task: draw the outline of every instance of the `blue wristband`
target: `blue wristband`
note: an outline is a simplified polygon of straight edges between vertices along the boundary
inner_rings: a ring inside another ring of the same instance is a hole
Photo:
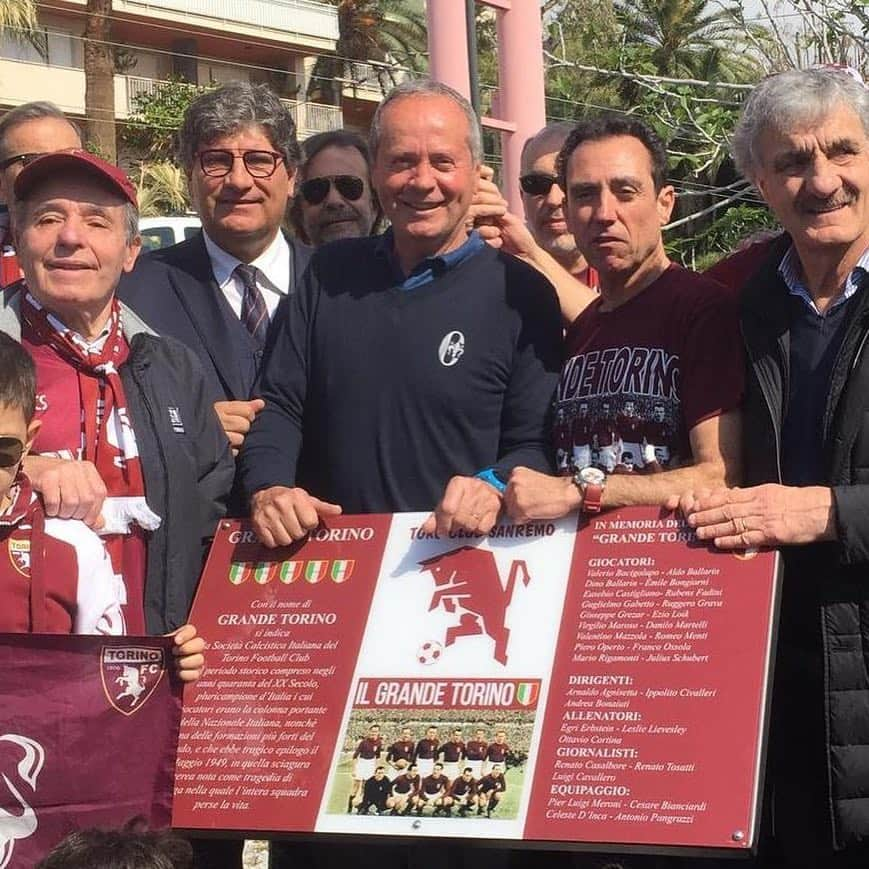
[[[506,491],[507,485],[496,473],[493,468],[488,468],[477,473],[475,477],[491,485],[501,494],[502,494]]]

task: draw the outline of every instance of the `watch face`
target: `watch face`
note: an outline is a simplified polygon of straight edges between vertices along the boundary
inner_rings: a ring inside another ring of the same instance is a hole
[[[600,469],[595,467],[586,467],[581,470],[579,474],[580,481],[587,485],[593,485],[600,486],[605,482],[606,476],[604,472]]]

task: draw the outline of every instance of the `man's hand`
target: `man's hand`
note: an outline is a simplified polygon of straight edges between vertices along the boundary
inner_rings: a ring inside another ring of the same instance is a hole
[[[172,653],[175,659],[175,665],[179,678],[185,682],[195,682],[200,678],[204,670],[205,664],[204,652],[206,647],[204,639],[198,635],[195,627],[189,622],[168,636],[174,636],[174,645],[172,649]]]
[[[268,548],[288,545],[303,538],[320,524],[321,517],[336,516],[342,512],[342,508],[338,505],[323,501],[312,496],[302,488],[289,488],[281,486],[274,486],[257,492],[251,498],[251,519],[253,527],[260,541]]]
[[[502,497],[495,487],[484,481],[474,477],[455,476],[449,481],[442,498],[432,514],[424,523],[421,530],[425,533],[436,533],[440,536],[447,536],[452,531],[464,530],[470,533],[486,534],[496,525],[502,504]]]
[[[237,454],[251,425],[255,418],[256,414],[264,408],[265,402],[259,398],[246,401],[221,401],[215,402],[214,407],[220,422],[230,442],[232,448],[233,456]]]
[[[832,491],[825,487],[795,487],[771,484],[748,488],[721,489],[709,494],[698,496],[690,508],[687,520],[689,525],[695,529],[699,540],[713,540],[716,547],[724,549],[742,549],[750,547],[775,547],[781,545],[797,545],[836,539]]]
[[[497,186],[492,182],[493,170],[487,166],[481,166],[477,187],[466,218],[468,229],[478,229],[483,237],[491,243],[500,236],[500,231],[496,228],[498,220],[507,213],[508,205]],[[501,245],[494,243],[496,247]]]
[[[505,494],[505,506],[508,514],[514,521],[523,522],[535,520],[560,518],[579,508],[582,502],[581,493],[570,477],[561,477],[548,475],[523,467],[515,467],[511,474]]]
[[[79,519],[97,531],[104,523],[100,513],[108,490],[92,462],[58,458],[47,456],[29,455],[24,459],[23,467],[35,490],[41,494],[44,504],[46,516]]]

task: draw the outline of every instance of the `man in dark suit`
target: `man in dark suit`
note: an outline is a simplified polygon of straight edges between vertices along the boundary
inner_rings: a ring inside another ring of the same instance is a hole
[[[191,194],[204,229],[188,240],[145,256],[120,287],[120,296],[157,332],[178,338],[199,355],[217,393],[224,397],[214,405],[234,449],[239,447],[262,402],[252,397],[268,326],[281,299],[292,292],[307,263],[310,250],[283,234],[280,227],[293,189],[300,152],[294,122],[286,107],[266,86],[234,82],[199,96],[187,109],[179,135],[178,159],[187,176]]]

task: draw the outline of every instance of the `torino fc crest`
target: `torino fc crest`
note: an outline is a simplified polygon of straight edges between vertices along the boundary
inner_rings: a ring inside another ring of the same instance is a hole
[[[445,646],[449,647],[459,638],[467,636],[488,635],[494,642],[494,659],[506,666],[510,631],[506,625],[506,615],[512,601],[517,579],[527,586],[531,579],[524,560],[512,561],[506,587],[502,583],[494,557],[490,551],[464,546],[424,560],[419,564],[434,577],[435,587],[429,606],[430,611],[440,607],[459,616],[458,623],[446,629]]]
[[[37,780],[44,764],[45,752],[40,743],[28,737],[16,734],[2,734],[0,740],[14,744],[21,750],[21,758],[15,766],[0,773],[5,791],[0,799],[0,806],[7,805],[14,810],[11,813],[0,807],[0,869],[5,869],[10,863],[16,841],[30,837],[35,833],[38,825],[37,816],[28,801],[37,789]]]
[[[165,671],[166,667],[164,650],[160,649],[137,647],[103,647],[101,658],[101,677],[105,695],[112,707],[125,715],[132,715],[141,708],[153,693]]]

